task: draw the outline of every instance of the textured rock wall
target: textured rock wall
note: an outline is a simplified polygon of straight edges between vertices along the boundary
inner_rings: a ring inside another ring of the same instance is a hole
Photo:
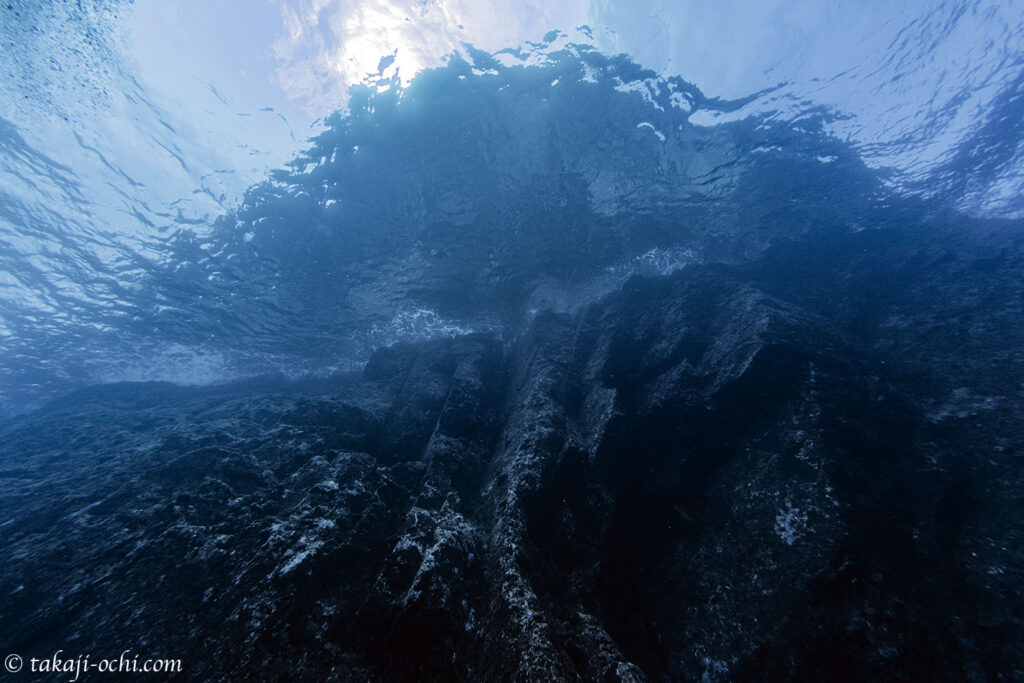
[[[2,427],[0,446],[0,537],[6,552],[0,577],[0,641],[26,656],[135,650],[183,660],[188,678],[567,680],[1011,679],[1024,675],[1021,636],[1021,357],[1021,252],[1004,240],[946,235],[922,245],[909,234],[864,232],[780,243],[746,266],[692,266],[666,277],[635,278],[603,300],[573,313],[539,313],[512,339],[480,334],[381,349],[361,373],[301,382],[268,379],[225,386],[115,385],[83,391]]]

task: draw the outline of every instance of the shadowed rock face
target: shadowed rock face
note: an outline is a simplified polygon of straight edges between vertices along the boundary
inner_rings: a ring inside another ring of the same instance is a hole
[[[760,259],[742,266],[693,266],[665,277],[639,278],[575,314],[540,313],[511,341],[480,334],[379,350],[361,373],[301,383],[269,380],[202,389],[156,384],[106,386],[81,392],[3,427],[0,436],[0,538],[6,553],[0,577],[0,640],[27,658],[64,652],[114,656],[128,647],[147,656],[181,658],[188,678],[621,680],[1000,679],[1024,677],[1021,584],[1022,553],[1022,251],[990,225],[982,239],[963,226],[929,228],[928,242],[895,230],[810,236],[770,247]]]

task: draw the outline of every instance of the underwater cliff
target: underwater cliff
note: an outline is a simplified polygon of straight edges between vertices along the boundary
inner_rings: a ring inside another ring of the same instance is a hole
[[[1,532],[5,549],[3,641],[22,650],[112,651],[132,642],[185,658],[189,677],[372,679],[876,679],[987,680],[1021,673],[1021,411],[1024,256],[993,229],[944,217],[915,227],[816,232],[783,241],[743,265],[694,264],[668,275],[637,276],[577,311],[538,313],[511,340],[487,331],[395,345],[375,352],[362,371],[318,379],[269,378],[205,388],[123,383],[82,391],[2,427]]]
[[[1021,680],[1024,670],[1024,220],[1017,213],[972,211],[965,198],[1018,165],[1022,79],[1013,80],[974,133],[927,180],[902,185],[831,128],[841,114],[805,101],[796,117],[757,104],[771,93],[730,101],[553,32],[530,50],[466,51],[406,82],[381,67],[292,159],[209,220],[138,213],[160,236],[133,246],[59,219],[4,189],[3,265],[33,297],[0,296],[0,409],[0,645],[21,656],[136,653],[181,659],[186,680]],[[21,163],[74,196],[71,169],[41,155],[11,126],[0,130],[8,171]],[[205,381],[125,381],[176,378],[175,365],[202,366]],[[31,242],[45,219],[66,226]]]

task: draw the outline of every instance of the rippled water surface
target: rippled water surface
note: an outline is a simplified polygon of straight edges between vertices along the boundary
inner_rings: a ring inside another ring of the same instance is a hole
[[[486,328],[514,336],[521,323],[545,308],[568,310],[595,299],[637,273],[666,273],[695,261],[742,262],[776,239],[815,228],[866,229],[957,212],[976,219],[1007,221],[1024,217],[1024,4],[1012,2],[718,3],[593,0],[562,5],[413,2],[180,3],[16,0],[0,8],[0,415],[16,414],[86,383],[147,379],[205,383],[264,373],[321,374],[357,366],[379,345]]]

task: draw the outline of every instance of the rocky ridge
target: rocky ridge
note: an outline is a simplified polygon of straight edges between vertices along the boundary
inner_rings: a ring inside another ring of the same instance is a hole
[[[897,230],[821,233],[775,244],[744,265],[692,265],[670,275],[630,279],[622,288],[576,311],[537,313],[516,335],[475,334],[380,349],[362,372],[300,382],[270,378],[216,387],[186,388],[163,384],[113,385],[84,390],[0,428],[0,537],[7,552],[0,578],[0,640],[24,656],[132,650],[183,660],[187,678],[366,680],[749,680],[921,678],[932,680],[1010,680],[1024,676],[1021,531],[1022,317],[1023,254],[1010,238],[1008,230],[929,229],[929,240]]]

